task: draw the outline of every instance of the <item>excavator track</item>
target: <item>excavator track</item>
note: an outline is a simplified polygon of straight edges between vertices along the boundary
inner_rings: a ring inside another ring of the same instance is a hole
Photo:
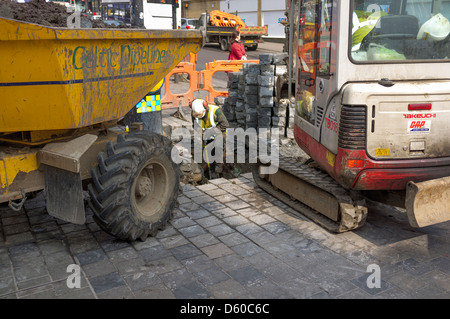
[[[320,170],[287,158],[280,158],[279,173],[286,173],[295,178],[298,182],[306,183],[313,186],[316,194],[327,196],[330,201],[335,201],[334,205],[337,207],[336,218],[329,218],[324,213],[313,208],[303,203],[304,199],[300,198],[294,198],[289,194],[273,186],[271,182],[266,179],[261,177],[259,173],[259,164],[254,165],[252,171],[254,179],[257,185],[265,191],[283,202],[298,212],[325,228],[330,232],[339,233],[357,229],[363,225],[367,216],[367,208],[364,198],[357,193],[346,190],[326,173]],[[309,201],[314,201],[314,194],[308,192],[307,196]],[[288,187],[292,188],[296,186],[301,187],[300,185],[293,185],[289,183]]]

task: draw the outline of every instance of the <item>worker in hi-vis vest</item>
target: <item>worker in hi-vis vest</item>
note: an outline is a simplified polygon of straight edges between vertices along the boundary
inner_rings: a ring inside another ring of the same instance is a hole
[[[194,119],[194,123],[197,123],[202,130],[204,137],[202,135],[203,147],[206,148],[211,147],[213,153],[214,149],[212,145],[216,135],[220,131],[224,136],[229,125],[228,121],[220,107],[212,104],[208,104],[204,99],[196,99],[191,103],[192,115]],[[222,173],[222,167],[221,163],[216,163],[216,165],[211,165],[210,160],[206,158],[211,179],[216,173]],[[225,142],[225,138],[222,139],[223,144],[220,146],[223,146]],[[223,151],[224,157],[225,155],[225,151]]]

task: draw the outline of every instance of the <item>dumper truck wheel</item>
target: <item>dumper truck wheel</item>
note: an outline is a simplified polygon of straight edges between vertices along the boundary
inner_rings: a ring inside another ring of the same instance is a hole
[[[164,228],[172,213],[179,191],[180,171],[178,167],[171,159],[172,144],[170,140],[158,134],[147,132],[136,132],[126,135],[119,135],[117,143],[109,142],[107,146],[107,152],[98,153],[98,166],[92,169],[92,182],[88,187],[90,198],[89,204],[94,214],[94,219],[100,227],[108,233],[122,240],[133,241],[137,239],[145,240],[148,235],[156,235],[157,231]]]

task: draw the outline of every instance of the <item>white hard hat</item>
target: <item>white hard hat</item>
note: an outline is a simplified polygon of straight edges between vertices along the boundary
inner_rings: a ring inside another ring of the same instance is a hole
[[[197,118],[201,118],[205,115],[206,111],[205,107],[204,106],[204,100],[202,99],[195,99],[192,103],[192,110],[193,116]]]
[[[444,39],[449,35],[450,31],[450,23],[448,19],[440,13],[438,13],[430,19],[423,24],[418,33],[417,39],[427,39],[429,38],[435,41],[440,41]]]

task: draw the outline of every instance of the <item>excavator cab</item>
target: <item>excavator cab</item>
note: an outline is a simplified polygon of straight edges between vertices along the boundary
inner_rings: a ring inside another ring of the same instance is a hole
[[[450,118],[450,77],[448,71],[450,64],[450,0],[359,0],[343,1],[321,0],[295,0],[291,2],[293,16],[290,29],[293,83],[295,81],[295,117],[294,136],[297,143],[314,161],[320,172],[315,172],[297,163],[297,167],[291,164],[281,165],[277,176],[258,176],[278,191],[282,191],[298,202],[307,203],[308,208],[321,217],[302,212],[325,226],[322,216],[335,224],[337,231],[352,230],[362,225],[367,208],[357,195],[406,208],[411,226],[420,227],[450,220],[450,141],[448,137]],[[334,208],[322,209],[316,202],[325,201],[324,197],[311,198],[311,191],[306,192],[303,198],[299,191],[307,185],[314,186],[316,194],[327,194]],[[342,193],[347,194],[353,200],[343,201]]]

